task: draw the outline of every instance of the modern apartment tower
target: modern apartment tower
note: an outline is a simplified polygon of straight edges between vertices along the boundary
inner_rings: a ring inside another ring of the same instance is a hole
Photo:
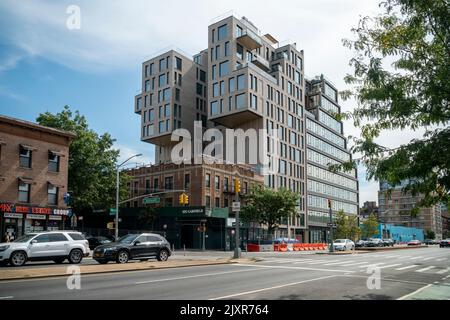
[[[351,160],[351,155],[347,147],[347,141],[343,134],[343,123],[335,118],[341,111],[338,99],[338,89],[322,75],[306,82],[306,134],[307,174],[307,205],[309,236],[310,242],[322,242],[328,239],[327,235],[329,219],[328,199],[331,200],[333,214],[341,210],[350,215],[358,215],[359,204],[357,170],[347,171],[331,172],[329,165],[337,165]]]
[[[272,188],[287,188],[300,194],[297,214],[282,223],[278,236],[290,236],[309,242],[309,235],[307,231],[307,162],[311,170],[310,174],[316,183],[321,183],[319,187],[311,186],[311,220],[318,231],[312,231],[313,240],[324,241],[325,234],[317,235],[326,225],[324,218],[328,211],[322,202],[331,197],[334,211],[342,209],[349,214],[357,214],[358,188],[355,172],[333,174],[328,171],[327,163],[340,163],[350,159],[342,129],[342,123],[334,119],[333,112],[340,113],[337,97],[337,90],[324,79],[311,81],[307,92],[304,74],[304,52],[293,43],[282,45],[270,34],[262,34],[254,24],[244,17],[240,18],[232,15],[212,23],[208,28],[208,48],[195,55],[192,60],[177,51],[172,50],[144,62],[142,74],[142,93],[136,96],[135,110],[142,118],[142,140],[156,145],[156,163],[170,162],[170,153],[175,142],[170,141],[170,135],[175,128],[184,128],[192,132],[194,120],[201,120],[203,129],[214,127],[225,133],[225,129],[242,129],[241,132],[247,133],[252,130],[262,130],[257,139],[258,153],[264,159],[258,158],[258,163],[247,163],[252,155],[248,147],[255,142],[246,139],[244,153],[247,166],[259,174],[264,174],[264,184]],[[237,163],[237,154],[224,154],[225,163]],[[327,96],[320,105],[320,99],[315,92],[321,92]],[[306,112],[307,99],[312,99],[318,103],[308,105],[310,112]],[[306,120],[310,127],[308,131]]]

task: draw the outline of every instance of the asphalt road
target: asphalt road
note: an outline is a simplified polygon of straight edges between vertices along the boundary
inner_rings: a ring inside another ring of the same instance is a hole
[[[223,299],[417,299],[450,299],[450,249],[446,248],[430,247],[428,248],[390,251],[353,255],[341,255],[289,254],[284,256],[280,254],[266,255],[262,261],[255,263],[177,268],[81,276],[81,289],[68,290],[66,278],[56,278],[10,281],[0,281],[0,299],[182,299],[218,300]],[[380,274],[380,282],[376,280],[376,274]],[[378,267],[370,271],[374,266]]]

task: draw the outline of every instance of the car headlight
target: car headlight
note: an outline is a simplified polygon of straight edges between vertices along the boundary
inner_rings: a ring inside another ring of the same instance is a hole
[[[3,245],[5,246],[0,246],[0,251],[3,251],[7,250],[10,246],[11,245]]]
[[[104,251],[112,251],[117,250],[117,247],[108,247],[110,248],[105,248]]]

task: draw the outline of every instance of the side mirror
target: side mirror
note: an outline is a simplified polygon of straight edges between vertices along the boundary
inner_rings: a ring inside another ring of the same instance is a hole
[[[38,243],[37,242],[37,240],[33,240],[29,243],[32,244]]]
[[[140,241],[135,241],[134,243],[134,247],[135,246],[140,244]]]

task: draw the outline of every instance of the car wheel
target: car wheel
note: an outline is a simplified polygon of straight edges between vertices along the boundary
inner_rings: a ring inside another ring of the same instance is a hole
[[[129,255],[127,251],[121,250],[123,251],[119,251],[117,255],[116,262],[121,264],[126,263],[129,261]]]
[[[54,259],[53,261],[57,264],[62,264],[63,263],[65,259]]]
[[[82,261],[83,255],[82,251],[79,249],[73,249],[70,253],[68,259],[71,264],[78,264]]]
[[[15,267],[23,266],[26,262],[27,260],[27,256],[25,252],[21,251],[15,251],[17,252],[13,252],[10,258],[10,264]]]
[[[165,249],[163,249],[159,251],[157,258],[158,261],[167,261],[169,256],[169,254],[167,250]]]

